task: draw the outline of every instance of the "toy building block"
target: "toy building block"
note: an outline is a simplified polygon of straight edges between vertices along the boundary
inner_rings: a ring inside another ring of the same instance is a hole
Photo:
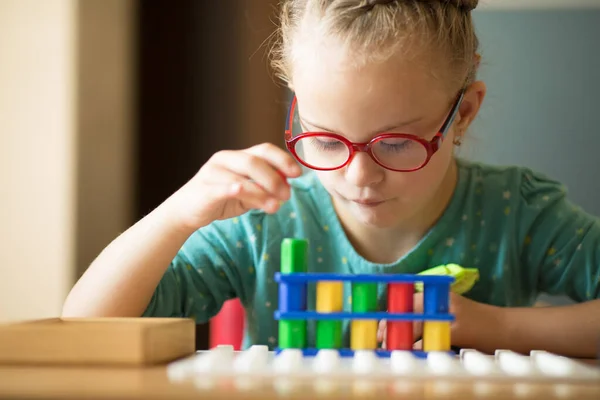
[[[317,299],[316,308],[317,312],[325,313],[332,312],[341,312],[343,309],[343,282],[318,282],[316,288],[316,293]],[[316,347],[319,349],[333,349],[340,348],[342,344],[342,320],[321,320],[317,321],[316,336]]]
[[[351,323],[351,330],[350,337],[351,343],[350,347],[354,350],[377,349],[377,336],[378,320],[363,320],[353,319]],[[376,312],[378,308],[377,293],[377,284],[368,282],[354,282],[352,285],[352,313],[363,313]]]
[[[166,363],[195,353],[195,324],[192,319],[174,318],[52,318],[48,319],[8,323],[0,325],[0,364],[111,365],[127,365],[134,366]]]
[[[282,242],[281,249],[281,273],[285,274],[306,273],[308,262],[308,243],[304,240],[298,240],[286,239]],[[306,310],[306,302],[307,284],[303,282],[295,283],[281,282],[279,286],[279,308],[281,312],[300,311]],[[306,344],[306,320],[281,319],[279,322],[279,346],[282,348],[303,348]]]
[[[343,356],[353,356],[356,352],[375,351],[378,355],[389,357],[393,351],[403,350],[413,352],[413,326],[416,320],[424,323],[424,352],[450,352],[450,324],[455,318],[449,312],[449,289],[456,278],[446,275],[440,276],[429,273],[421,275],[403,274],[364,274],[360,275],[321,273],[307,273],[308,246],[307,241],[299,239],[286,239],[282,244],[282,270],[274,276],[279,285],[279,308],[274,315],[279,321],[279,342],[278,350],[297,349],[305,355],[313,355],[324,349],[335,349]],[[306,348],[306,324],[308,320],[316,320],[316,348]],[[416,284],[421,284],[424,295],[424,309],[422,313],[415,313],[413,299]],[[377,330],[379,320],[386,320],[387,327],[386,350],[378,349]],[[316,311],[307,311],[307,286],[310,282],[316,284]],[[387,285],[388,310],[378,310],[378,286],[382,284]],[[343,312],[343,283],[351,284],[352,303],[350,312]],[[350,348],[342,348],[342,324],[343,320],[350,320]]]
[[[417,275],[453,276],[454,280],[451,286],[451,292],[462,295],[470,291],[475,284],[479,279],[479,273],[478,269],[472,268],[465,268],[457,264],[449,264],[445,265],[441,265],[421,272]],[[423,292],[423,284],[419,282],[414,285],[417,292]]]
[[[396,350],[412,350],[414,342],[413,323],[404,321],[386,321],[386,349],[391,351]],[[387,296],[388,312],[393,313],[410,313],[414,308],[414,283],[391,283],[388,288]]]

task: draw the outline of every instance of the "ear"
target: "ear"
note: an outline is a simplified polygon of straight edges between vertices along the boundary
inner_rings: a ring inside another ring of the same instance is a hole
[[[463,100],[458,112],[455,137],[461,137],[467,130],[478,114],[486,94],[487,89],[485,83],[481,81],[475,81],[466,89]]]

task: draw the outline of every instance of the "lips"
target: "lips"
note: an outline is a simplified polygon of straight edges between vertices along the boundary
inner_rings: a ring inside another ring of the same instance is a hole
[[[362,198],[354,198],[345,196],[338,192],[337,191],[338,196],[345,201],[357,204],[361,206],[371,207],[379,205],[385,202],[387,201],[379,198],[372,197]]]
[[[383,200],[371,199],[358,199],[354,200],[350,200],[353,202],[361,205],[368,206],[373,206],[378,205],[384,202]]]

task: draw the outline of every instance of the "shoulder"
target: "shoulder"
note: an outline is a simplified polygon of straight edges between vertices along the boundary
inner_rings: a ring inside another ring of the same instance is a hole
[[[502,166],[459,160],[459,167],[467,190],[482,197],[488,205],[502,203],[523,207],[536,206],[564,198],[566,194],[566,188],[561,182],[545,174],[527,167],[512,165]]]

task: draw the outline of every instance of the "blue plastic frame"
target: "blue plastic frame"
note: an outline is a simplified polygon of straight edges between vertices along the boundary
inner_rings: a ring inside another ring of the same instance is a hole
[[[279,272],[275,272],[275,281],[279,283],[306,283],[328,281],[337,281],[365,283],[369,282],[374,283],[414,283],[421,282],[426,285],[442,285],[451,284],[455,279],[450,276],[426,275],[394,274],[359,274],[353,275],[345,274],[323,273],[294,273],[286,274]]]
[[[411,321],[455,321],[455,316],[449,312],[445,293],[450,291],[450,286],[456,278],[449,276],[396,274],[359,274],[355,275],[347,274],[319,273],[285,273],[277,272],[274,277],[277,282],[287,290],[280,290],[279,309],[274,312],[274,319],[279,320],[380,320]],[[300,287],[304,291],[305,284],[326,281],[361,283],[424,283],[424,313],[359,312],[323,312],[298,310],[300,299],[282,299],[281,296],[288,296],[299,292]],[[348,348],[336,349],[342,357],[352,357],[356,351]],[[310,357],[316,355],[320,349],[312,348],[300,349],[304,356]],[[379,357],[390,357],[392,352],[384,349],[376,349],[372,351]],[[412,350],[412,354],[421,358],[427,358],[427,352]],[[283,350],[277,347],[276,354]],[[441,312],[432,312],[432,310],[444,310]]]

